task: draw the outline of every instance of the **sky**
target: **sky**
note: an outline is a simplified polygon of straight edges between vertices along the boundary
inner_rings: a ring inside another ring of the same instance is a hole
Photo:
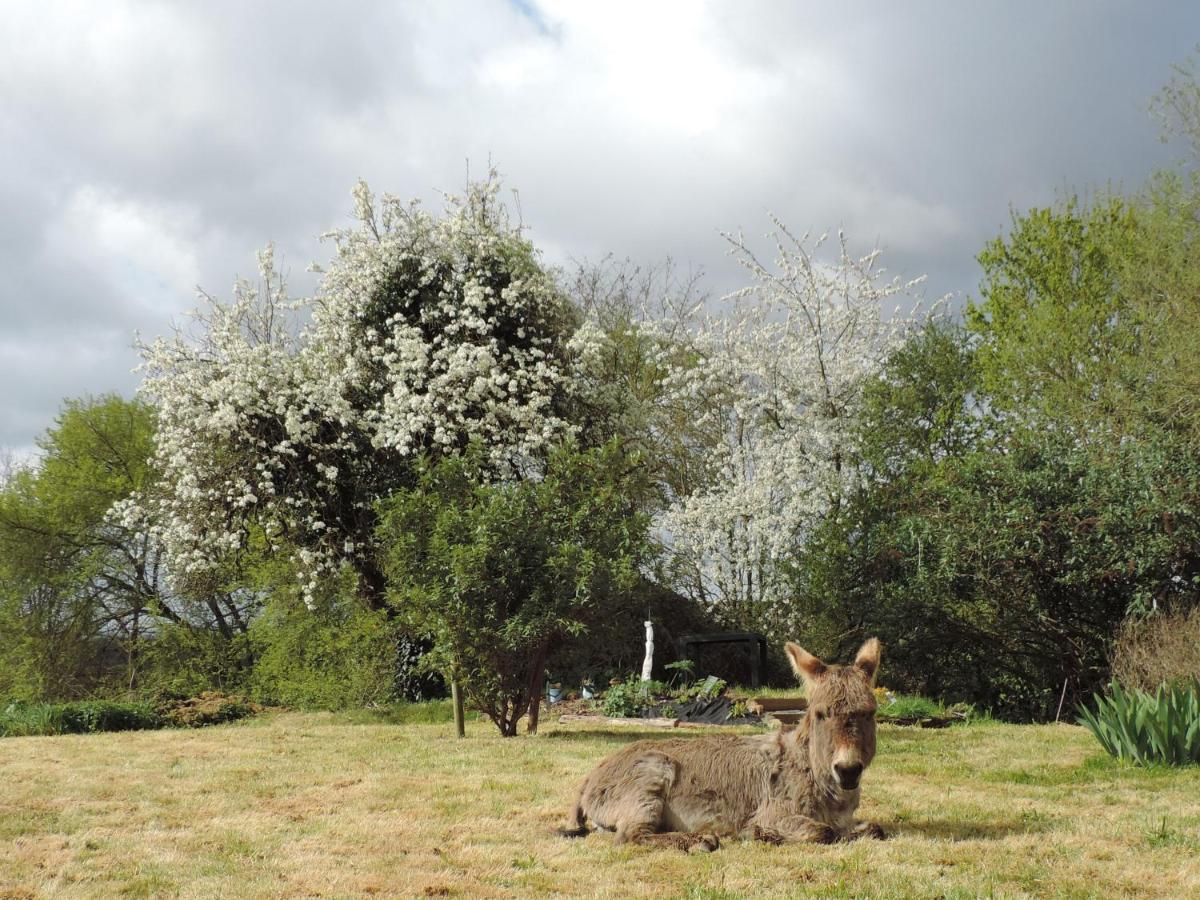
[[[719,233],[741,229],[768,252],[769,211],[800,232],[843,228],[856,249],[880,248],[887,270],[905,278],[926,274],[928,294],[970,297],[978,288],[977,252],[1008,225],[1012,211],[1051,204],[1071,192],[1135,188],[1182,153],[1162,141],[1148,102],[1200,42],[1200,3],[1090,1],[869,3],[496,0],[355,4],[300,2],[8,2],[0,34],[0,365],[0,449],[27,456],[66,398],[137,389],[135,338],[166,334],[197,301],[197,288],[226,297],[236,275],[254,276],[256,251],[272,240],[298,294],[313,289],[305,267],[330,255],[319,234],[350,222],[352,186],[361,176],[374,188],[431,205],[494,165],[519,196],[521,217],[550,265],[614,256],[649,265],[671,256],[683,269],[702,270],[716,295],[742,284]]]

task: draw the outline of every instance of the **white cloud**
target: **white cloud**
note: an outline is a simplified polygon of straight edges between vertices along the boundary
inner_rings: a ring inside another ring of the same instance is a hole
[[[179,217],[121,198],[112,192],[85,186],[78,189],[68,200],[59,218],[48,229],[46,244],[50,256],[78,266],[88,273],[89,277],[109,286],[111,294],[121,297],[144,314],[152,316],[177,307],[182,299],[193,295],[198,284],[200,272],[196,245],[190,234],[195,228]]]

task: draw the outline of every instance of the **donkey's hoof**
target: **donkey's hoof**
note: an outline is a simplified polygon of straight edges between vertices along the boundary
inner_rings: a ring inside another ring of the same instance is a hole
[[[856,841],[862,839],[866,839],[885,840],[887,836],[885,831],[878,824],[871,822],[861,822],[846,834],[846,841]]]
[[[777,830],[755,825],[753,831],[753,839],[762,842],[774,845],[782,845],[785,841],[783,835]]]
[[[696,840],[689,846],[687,852],[692,853],[706,853],[716,851],[720,846],[720,842],[718,837],[714,834],[704,834],[698,836]]]
[[[831,844],[839,842],[842,838],[841,833],[835,829],[823,823],[813,823],[807,830],[805,836],[810,842],[822,844]]]

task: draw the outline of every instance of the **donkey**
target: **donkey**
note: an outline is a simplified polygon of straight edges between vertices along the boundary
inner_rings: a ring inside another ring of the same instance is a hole
[[[851,841],[862,837],[885,838],[880,825],[856,820],[862,774],[875,756],[876,739],[874,682],[880,665],[881,645],[874,637],[863,644],[851,666],[828,665],[792,642],[785,647],[793,668],[806,685],[808,712],[801,726],[765,736],[721,736],[636,742],[605,758],[584,780],[562,836],[581,837],[589,833],[588,819],[600,829],[615,831],[617,844],[627,842],[699,852],[717,850],[721,837],[738,837],[774,843]]]

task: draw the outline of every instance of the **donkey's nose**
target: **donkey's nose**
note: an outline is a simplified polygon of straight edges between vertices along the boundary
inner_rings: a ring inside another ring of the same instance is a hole
[[[841,787],[848,790],[852,790],[858,786],[864,766],[860,763],[856,762],[854,763],[836,763],[833,768],[838,781]]]

